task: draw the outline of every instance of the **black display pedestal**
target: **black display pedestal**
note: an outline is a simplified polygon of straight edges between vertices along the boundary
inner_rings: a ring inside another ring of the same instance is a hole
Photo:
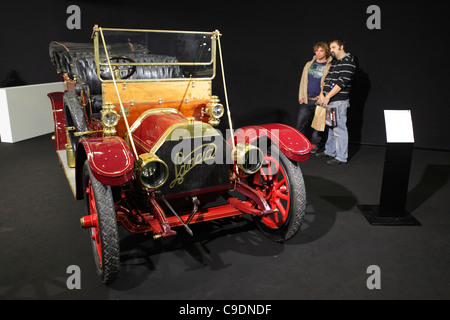
[[[386,150],[381,193],[379,205],[358,205],[358,207],[371,225],[400,226],[421,226],[420,222],[410,215],[405,209],[408,187],[413,147],[413,143],[388,143]]]

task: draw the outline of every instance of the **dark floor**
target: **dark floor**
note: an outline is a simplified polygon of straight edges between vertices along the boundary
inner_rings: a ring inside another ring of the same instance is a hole
[[[121,272],[117,281],[109,287],[102,285],[97,277],[87,231],[80,228],[79,219],[83,214],[83,203],[75,201],[57,158],[50,134],[14,144],[0,143],[0,299],[83,299],[230,300],[369,299],[450,299],[450,152],[414,150],[406,209],[420,222],[421,226],[371,226],[359,209],[357,204],[375,204],[379,202],[385,147],[350,145],[351,161],[345,166],[330,166],[325,164],[325,160],[313,157],[302,165],[308,196],[307,213],[302,232],[286,244],[277,244],[263,237],[247,217],[193,225],[194,238],[181,229],[178,236],[156,244],[153,239],[121,232]],[[72,265],[80,266],[81,273],[81,289],[68,290],[66,283],[68,277],[67,268]],[[366,282],[371,275],[367,271],[373,264],[380,268],[381,289],[369,290]]]

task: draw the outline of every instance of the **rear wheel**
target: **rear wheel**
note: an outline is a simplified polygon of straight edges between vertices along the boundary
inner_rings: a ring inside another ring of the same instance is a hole
[[[64,94],[63,101],[67,127],[75,127],[75,132],[85,132],[89,130],[83,108],[77,97],[75,93],[71,91],[69,91]],[[74,136],[74,130],[69,131],[70,142],[74,151],[76,151],[77,141],[81,138]]]
[[[298,165],[292,162],[283,154],[273,147],[274,152],[265,156],[262,168],[253,176],[250,185],[264,197],[272,209],[276,210],[275,214],[270,214],[263,217],[252,215],[255,222],[264,235],[277,242],[284,242],[294,237],[300,228],[305,213],[306,203],[306,192],[302,173]]]
[[[105,284],[109,284],[115,280],[118,273],[120,258],[119,242],[117,221],[111,188],[110,186],[104,185],[97,180],[93,175],[89,166],[88,160],[86,160],[83,169],[83,179],[84,195],[87,212],[92,222],[90,229],[91,243],[98,275]]]

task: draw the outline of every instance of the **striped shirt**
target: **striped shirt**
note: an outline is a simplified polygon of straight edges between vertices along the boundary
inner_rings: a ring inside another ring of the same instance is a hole
[[[356,69],[356,65],[353,56],[348,53],[340,60],[336,59],[333,60],[329,71],[324,81],[324,86],[323,91],[324,95],[330,92],[335,85],[337,85],[342,89],[337,94],[330,99],[331,103],[333,101],[347,100],[349,98],[351,87],[351,83]]]

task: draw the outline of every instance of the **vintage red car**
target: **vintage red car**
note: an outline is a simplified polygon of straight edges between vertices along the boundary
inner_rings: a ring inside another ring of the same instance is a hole
[[[122,226],[130,232],[147,234],[156,239],[175,236],[180,226],[192,235],[190,224],[247,214],[251,215],[263,234],[280,243],[292,238],[300,228],[305,211],[306,198],[303,178],[298,162],[308,160],[311,144],[301,133],[289,126],[275,123],[233,129],[228,102],[219,31],[203,32],[156,30],[115,29],[93,26],[93,43],[52,42],[49,49],[51,60],[65,84],[65,91],[49,93],[54,116],[56,150],[76,198],[85,201],[87,212],[81,219],[81,226],[90,230],[93,251],[99,276],[104,283],[111,283],[118,274],[120,255],[118,227]],[[216,76],[216,63],[221,66],[225,103],[225,107],[212,92],[212,82]],[[221,120],[227,122],[227,129],[221,131],[217,128]],[[226,200],[223,205],[210,205],[220,198]]]

